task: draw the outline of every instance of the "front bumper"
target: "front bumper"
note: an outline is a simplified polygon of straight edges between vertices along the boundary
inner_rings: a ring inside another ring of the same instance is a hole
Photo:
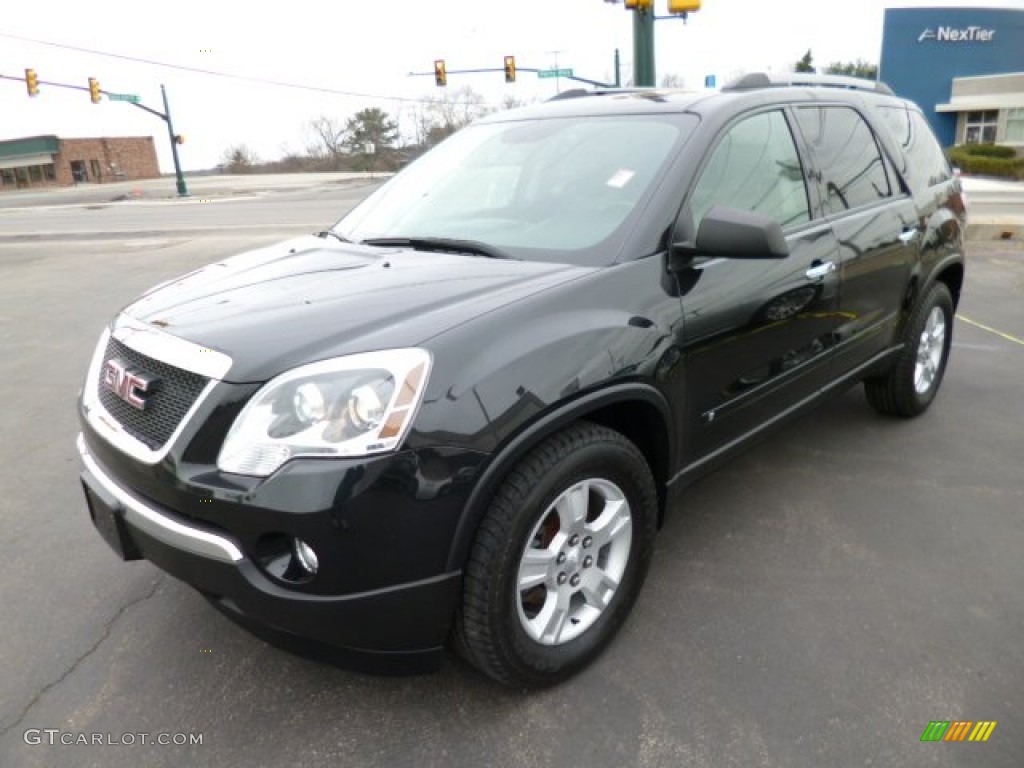
[[[97,526],[124,559],[146,559],[199,590],[227,615],[274,643],[370,671],[419,671],[437,666],[461,588],[461,573],[451,572],[375,589],[337,595],[313,593],[289,588],[272,580],[246,552],[241,540],[222,530],[177,513],[124,487],[92,452],[83,435],[76,442],[85,468],[81,479],[91,497],[90,510]],[[103,523],[94,507],[107,507],[114,520]]]

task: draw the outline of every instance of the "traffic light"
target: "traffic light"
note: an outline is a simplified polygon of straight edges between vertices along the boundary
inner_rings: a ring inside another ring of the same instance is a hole
[[[101,99],[100,86],[98,80],[95,78],[89,78],[88,81],[91,102],[95,104],[100,103]]]
[[[647,11],[652,9],[653,5],[653,0],[624,0],[624,5],[627,10],[638,10]]]
[[[34,69],[26,68],[25,71],[25,78],[28,95],[31,97],[35,97],[39,94],[38,81],[37,75]]]
[[[174,138],[175,144],[181,145],[185,143],[185,136],[182,134],[177,134]]]
[[[506,83],[513,83],[516,79],[516,71],[515,56],[504,56],[504,65],[505,79]]]
[[[447,82],[446,67],[444,59],[440,59],[434,61],[435,73],[435,81],[437,86],[446,86]]]
[[[668,0],[668,9],[670,14],[682,14],[699,11],[701,7],[701,0]]]

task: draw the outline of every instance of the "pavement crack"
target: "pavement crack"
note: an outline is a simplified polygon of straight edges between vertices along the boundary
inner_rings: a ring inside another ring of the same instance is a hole
[[[101,634],[94,644],[81,655],[55,680],[47,684],[36,693],[12,722],[0,728],[0,740],[24,721],[30,711],[49,691],[60,685],[109,638],[114,626],[125,613],[135,606],[152,598],[156,593],[166,577],[161,574],[154,581],[152,588],[146,593],[123,604],[113,616],[107,621]]]

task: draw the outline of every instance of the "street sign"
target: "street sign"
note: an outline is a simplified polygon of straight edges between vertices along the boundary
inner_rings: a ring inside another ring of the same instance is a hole
[[[572,68],[567,68],[563,69],[553,69],[538,71],[538,77],[542,79],[546,78],[565,77],[572,77],[574,73]]]
[[[118,101],[135,103],[139,103],[141,100],[140,95],[134,94],[107,93],[108,100],[113,101]]]

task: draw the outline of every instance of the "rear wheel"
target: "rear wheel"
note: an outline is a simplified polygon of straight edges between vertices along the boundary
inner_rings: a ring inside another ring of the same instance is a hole
[[[912,418],[927,409],[936,395],[944,374],[951,344],[954,312],[952,298],[947,285],[936,282],[915,309],[906,326],[904,347],[893,368],[885,376],[865,380],[865,389],[868,401],[879,413]]]
[[[595,424],[579,423],[543,442],[512,470],[494,498],[478,530],[466,570],[464,598],[457,625],[461,650],[476,667],[505,684],[534,687],[554,684],[575,673],[600,653],[626,618],[639,591],[651,557],[657,517],[657,504],[653,478],[641,452],[621,434]]]

